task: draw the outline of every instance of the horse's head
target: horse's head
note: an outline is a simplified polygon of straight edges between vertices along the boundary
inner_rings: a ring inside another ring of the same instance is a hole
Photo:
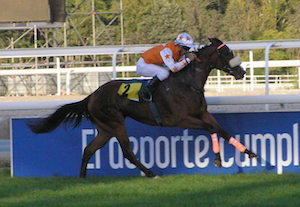
[[[240,65],[241,65],[241,61],[239,57],[235,57],[230,49],[223,42],[216,38],[209,38],[212,47],[214,48],[212,54],[212,61],[211,63],[212,67],[219,69],[230,75],[234,76],[237,80],[243,78],[246,72],[245,71]]]

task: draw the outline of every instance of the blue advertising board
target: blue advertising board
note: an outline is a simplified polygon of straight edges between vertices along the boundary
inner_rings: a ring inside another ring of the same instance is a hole
[[[130,140],[135,154],[144,165],[158,175],[183,174],[225,174],[267,172],[276,173],[291,172],[300,173],[299,160],[299,134],[300,112],[266,112],[264,113],[248,113],[214,114],[215,118],[226,131],[252,151],[258,154],[261,158],[251,160],[222,139],[220,139],[220,145],[223,168],[216,168],[213,163],[214,157],[212,150],[210,134],[204,131],[169,127],[155,127],[142,124],[128,118],[126,124]],[[12,171],[14,176],[29,177],[64,176],[79,176],[82,152],[84,148],[96,135],[97,131],[89,121],[84,120],[78,128],[69,128],[62,125],[52,132],[45,134],[33,134],[25,124],[30,119],[12,119]],[[106,146],[96,152],[88,164],[87,175],[109,176],[128,175],[141,175],[141,172],[124,158],[116,139],[112,138]]]

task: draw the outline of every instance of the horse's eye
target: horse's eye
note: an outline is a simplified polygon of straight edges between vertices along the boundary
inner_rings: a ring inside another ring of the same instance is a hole
[[[227,56],[233,55],[232,51],[226,50],[226,52],[225,50],[223,54]]]

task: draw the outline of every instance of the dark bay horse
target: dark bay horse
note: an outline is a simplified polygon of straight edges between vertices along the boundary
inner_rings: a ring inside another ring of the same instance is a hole
[[[221,167],[221,160],[219,150],[218,136],[223,138],[230,143],[240,151],[248,155],[250,159],[258,157],[256,155],[222,129],[211,114],[207,110],[207,104],[204,95],[204,85],[211,70],[215,68],[223,71],[233,76],[237,79],[243,79],[245,72],[241,67],[240,63],[229,48],[222,42],[216,38],[211,38],[209,44],[195,52],[199,60],[191,63],[182,70],[176,73],[171,73],[168,79],[162,82],[152,97],[157,107],[163,126],[172,126],[182,128],[199,129],[206,130],[211,134],[213,146],[213,150],[216,156],[215,161],[216,166]],[[154,173],[148,169],[137,159],[132,150],[124,122],[126,117],[130,117],[140,122],[151,125],[158,125],[151,111],[148,103],[142,103],[130,100],[118,94],[118,90],[123,81],[121,80],[113,80],[101,86],[86,98],[78,102],[64,105],[56,110],[53,114],[46,118],[29,124],[30,129],[35,133],[46,133],[52,131],[63,122],[70,123],[75,127],[79,125],[83,117],[88,118],[96,127],[98,131],[98,135],[88,144],[84,150],[81,167],[80,176],[85,178],[86,172],[87,164],[92,155],[99,149],[103,147],[113,136],[117,139],[121,147],[124,157],[136,166],[149,177],[155,177]]]

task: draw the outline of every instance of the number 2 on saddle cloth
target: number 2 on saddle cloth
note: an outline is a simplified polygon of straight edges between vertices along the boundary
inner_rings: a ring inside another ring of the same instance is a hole
[[[126,97],[131,100],[135,101],[139,101],[138,93],[142,86],[142,85],[146,83],[145,81],[135,80],[131,80],[127,81],[124,81],[120,86],[118,92],[118,94],[124,97]]]

